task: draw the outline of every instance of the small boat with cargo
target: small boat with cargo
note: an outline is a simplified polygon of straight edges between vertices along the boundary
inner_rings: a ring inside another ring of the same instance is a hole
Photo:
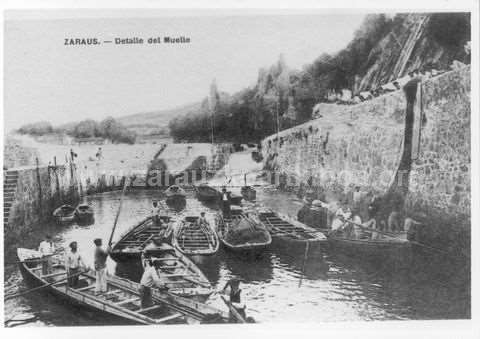
[[[256,218],[244,212],[242,208],[231,208],[230,216],[226,216],[218,215],[217,220],[217,230],[220,240],[225,248],[232,251],[253,254],[259,254],[271,244],[272,238],[266,227]]]

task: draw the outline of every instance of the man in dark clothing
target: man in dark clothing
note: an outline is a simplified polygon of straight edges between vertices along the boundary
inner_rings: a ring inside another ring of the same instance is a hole
[[[222,291],[224,294],[226,291],[228,287],[229,289],[229,300],[232,305],[239,314],[244,318],[246,317],[245,309],[246,307],[241,301],[241,291],[243,291],[239,288],[240,280],[233,278],[227,282]]]
[[[222,208],[223,216],[225,217],[229,217],[230,215],[230,204],[231,206],[230,200],[230,196],[226,189],[227,188],[223,188],[221,198],[222,196]]]
[[[108,251],[105,251],[102,247],[102,239],[98,238],[94,240],[95,247],[96,246],[94,254],[94,266],[96,274],[95,294],[99,294],[102,293],[107,292],[106,265],[106,261],[108,257]]]

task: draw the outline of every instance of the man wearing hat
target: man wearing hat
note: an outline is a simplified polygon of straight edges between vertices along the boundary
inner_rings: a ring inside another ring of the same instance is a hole
[[[108,249],[106,252],[102,247],[102,239],[98,238],[94,240],[95,247],[94,258],[94,266],[96,274],[95,294],[98,294],[102,293],[107,292],[106,267],[106,262],[108,255]]]
[[[65,258],[65,266],[67,271],[68,287],[75,288],[78,284],[80,269],[86,267],[80,254],[79,254],[76,241],[69,243],[70,251],[66,251]]]

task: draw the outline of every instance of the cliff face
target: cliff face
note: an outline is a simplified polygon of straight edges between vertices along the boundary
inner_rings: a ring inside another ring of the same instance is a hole
[[[443,69],[448,69],[453,60],[458,60],[462,62],[468,62],[468,57],[464,49],[464,45],[470,38],[469,15],[462,13],[453,14],[442,13],[419,14],[397,14],[392,23],[390,31],[378,43],[371,51],[368,58],[369,66],[364,74],[360,74],[356,79],[354,91],[360,91],[368,89],[373,89],[403,76],[414,70],[432,66],[438,70]]]

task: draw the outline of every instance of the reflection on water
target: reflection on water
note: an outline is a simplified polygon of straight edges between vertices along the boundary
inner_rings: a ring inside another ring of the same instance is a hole
[[[248,307],[247,312],[259,322],[278,321],[302,322],[396,319],[424,319],[465,318],[470,316],[470,297],[469,272],[465,263],[454,267],[439,264],[433,269],[429,259],[419,260],[408,270],[400,270],[390,267],[371,266],[361,261],[331,253],[326,249],[309,253],[305,261],[304,248],[273,246],[257,259],[247,258],[221,250],[215,255],[207,257],[198,265],[216,289],[220,290],[232,276],[242,280],[242,294]],[[63,227],[52,224],[39,225],[39,231],[12,247],[36,247],[46,232],[54,235],[57,246],[67,246],[69,242],[76,240],[87,265],[93,266],[94,237],[108,241],[120,200],[120,192],[111,192],[87,197],[87,201],[95,209],[95,224],[88,226],[71,225]],[[35,316],[35,320],[27,325],[94,325],[116,324],[111,320],[92,318],[88,312],[80,312],[60,303],[54,297],[41,293],[34,293],[5,302],[6,319],[16,316]],[[150,212],[152,200],[162,199],[161,193],[154,191],[135,191],[126,194],[114,239],[118,239],[126,231]],[[259,200],[292,215],[299,207],[291,202],[294,197],[276,192],[258,192]],[[216,211],[216,204],[204,204],[196,200],[191,192],[183,209],[169,210],[172,215],[177,216],[197,214],[205,210],[211,219]],[[142,272],[140,263],[119,265],[109,259],[107,265],[108,271],[138,281]],[[8,265],[5,269],[6,287],[10,293],[26,287],[16,266]],[[208,302],[222,309],[226,309],[218,294],[213,294]],[[15,260],[14,253],[6,253],[6,259],[11,262]]]

